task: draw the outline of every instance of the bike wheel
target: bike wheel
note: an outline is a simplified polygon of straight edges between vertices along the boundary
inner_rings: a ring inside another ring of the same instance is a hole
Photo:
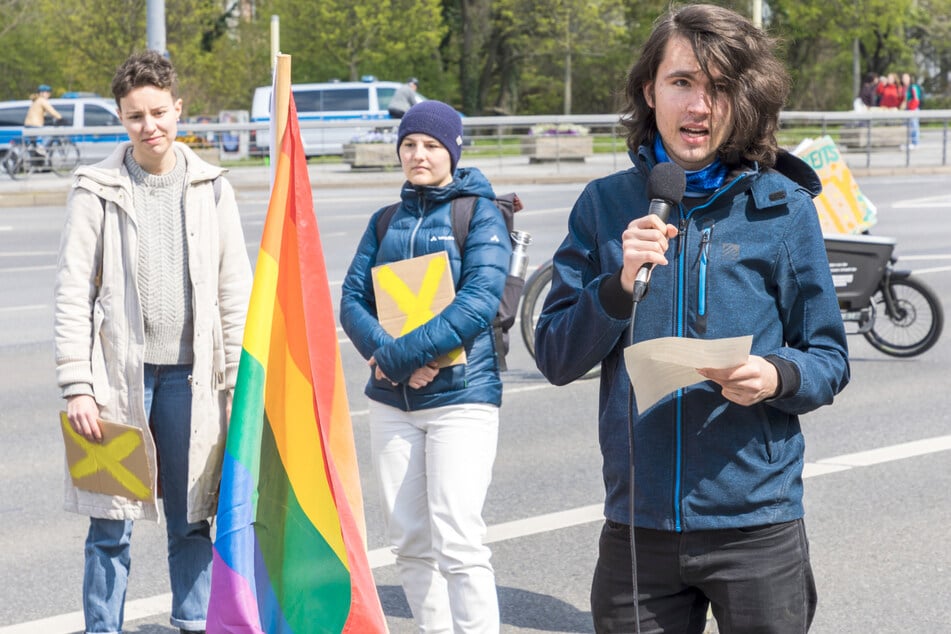
[[[3,169],[7,172],[11,179],[18,180],[26,176],[26,172],[23,159],[23,153],[20,147],[10,145],[2,160]]]
[[[78,164],[80,159],[78,147],[71,142],[56,142],[47,148],[49,164],[52,171],[59,176],[64,176],[69,175]]]
[[[912,276],[901,279],[891,279],[888,287],[894,300],[891,311],[882,290],[878,291],[871,299],[872,319],[872,328],[863,335],[871,345],[885,354],[897,357],[911,357],[921,354],[931,348],[940,337],[943,327],[943,310],[939,299],[929,286]]]
[[[533,360],[535,357],[535,346],[534,333],[537,322],[550,288],[553,276],[553,263],[549,260],[540,266],[527,280],[524,289],[519,314],[521,334],[526,347]],[[599,364],[587,372],[582,378],[588,379],[600,376],[601,369]]]
[[[530,275],[525,284],[519,313],[521,334],[526,347],[533,359],[535,358],[534,331],[546,297],[550,288],[553,272],[553,263],[549,260],[543,264]]]

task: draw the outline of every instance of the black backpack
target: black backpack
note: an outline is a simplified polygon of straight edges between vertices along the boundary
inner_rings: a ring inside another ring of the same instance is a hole
[[[514,323],[525,280],[521,277],[508,274],[498,311],[492,322],[500,371],[507,370],[506,358],[509,348],[509,331]],[[460,252],[464,253],[464,246],[478,196],[463,196],[451,200],[451,218],[453,235]],[[514,214],[524,207],[515,192],[499,196],[493,201],[501,212],[510,236],[514,230]],[[378,218],[376,229],[377,239],[380,243],[401,203],[393,203],[385,208]]]

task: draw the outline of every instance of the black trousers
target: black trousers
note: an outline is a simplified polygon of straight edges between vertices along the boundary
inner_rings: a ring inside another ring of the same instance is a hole
[[[803,520],[757,527],[683,533],[638,529],[635,533],[640,624],[642,634],[700,634],[704,631],[707,609],[711,605],[721,634],[803,634],[807,632],[815,613],[817,598]],[[591,590],[591,604],[595,630],[599,634],[617,633],[632,634],[635,629],[629,526],[608,521],[603,527],[599,544],[599,555]]]

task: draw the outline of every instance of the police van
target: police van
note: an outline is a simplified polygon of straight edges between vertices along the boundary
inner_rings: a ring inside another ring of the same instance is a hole
[[[308,157],[323,155],[339,155],[343,153],[343,145],[364,133],[380,127],[390,128],[395,124],[387,110],[390,101],[402,83],[368,79],[360,82],[344,82],[340,81],[320,83],[294,84],[292,90],[299,120],[303,124],[308,121],[352,121],[353,125],[344,127],[312,128],[301,125],[301,133],[305,152]],[[256,88],[253,98],[251,112],[251,123],[266,123],[270,121],[271,86]],[[252,133],[252,153],[267,153],[271,143],[267,130],[257,130]]]
[[[113,126],[122,128],[114,100],[100,97],[76,97],[74,98],[50,98],[50,103],[64,119],[56,125],[75,128]],[[124,131],[106,134],[90,134],[84,133],[69,135],[79,149],[81,162],[88,163],[99,161],[109,155],[118,143],[128,139]],[[31,104],[30,100],[0,102],[0,153],[6,152],[11,140],[22,138],[23,124],[28,109]],[[48,125],[53,125],[52,119],[47,118]]]

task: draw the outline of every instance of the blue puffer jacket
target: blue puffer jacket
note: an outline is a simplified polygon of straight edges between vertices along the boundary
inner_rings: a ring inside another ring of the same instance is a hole
[[[798,416],[830,402],[849,380],[846,340],[813,197],[822,187],[814,172],[798,159],[783,153],[775,169],[748,168],[697,207],[674,209],[668,222],[680,228],[666,254],[669,264],[653,269],[649,292],[637,309],[634,337],[636,341],[671,336],[713,339],[753,334],[752,354],[770,358],[780,372],[783,387],[777,397],[748,408],[724,400],[717,385],[707,380],[678,391],[635,417],[635,525],[674,532],[754,526],[801,518],[804,447]],[[648,210],[645,186],[653,155],[642,148],[634,168],[589,183],[570,214],[569,233],[554,256],[554,279],[536,330],[537,366],[553,384],[567,384],[601,362],[599,429],[606,492],[605,515],[610,520],[629,524],[629,379],[623,363],[631,312],[631,295],[621,292],[617,275],[622,266],[621,236],[628,223]]]
[[[377,381],[372,371],[364,393],[373,400],[408,411],[465,403],[501,404],[502,389],[491,323],[498,309],[506,278],[511,250],[511,243],[503,217],[492,201],[495,197],[490,184],[477,168],[459,168],[449,186],[417,188],[406,182],[401,192],[401,204],[381,242],[377,241],[376,224],[382,209],[373,214],[343,283],[340,316],[343,329],[364,358],[373,356],[386,376],[399,384],[395,387],[387,381]],[[412,331],[395,339],[384,331],[378,321],[371,274],[371,267],[440,251],[448,252],[456,293],[455,300],[434,318]],[[418,391],[405,385],[414,370],[461,346],[465,347],[467,363],[442,369],[434,381]],[[455,243],[451,222],[451,200],[459,196],[480,196],[475,207],[462,255]]]

